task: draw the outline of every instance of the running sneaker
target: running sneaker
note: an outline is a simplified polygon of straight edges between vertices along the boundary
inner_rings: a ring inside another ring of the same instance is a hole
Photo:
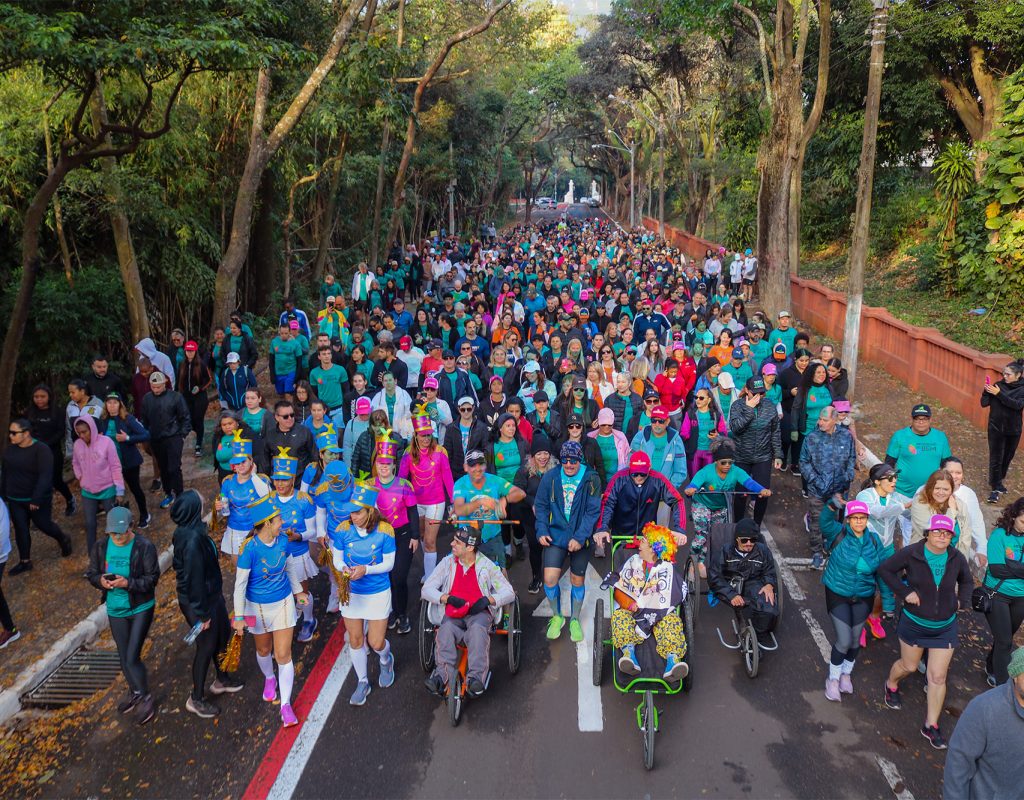
[[[174,500],[174,496],[170,494],[167,494],[158,506],[162,509],[166,509],[172,504]]]
[[[350,698],[350,705],[357,706],[361,706],[365,704],[367,697],[371,691],[371,687],[368,681],[359,681],[353,693]]]
[[[194,450],[194,457],[198,459],[202,457],[202,451],[201,447],[195,447]]]
[[[286,703],[287,704],[282,704],[280,711],[281,714],[282,726],[286,728],[294,726],[298,724],[298,720],[293,710],[291,705]]]
[[[792,475],[799,477],[801,477],[801,472],[797,464],[793,464],[790,470]]]
[[[565,618],[555,614],[551,619],[548,625],[546,635],[549,640],[554,640],[558,639],[565,624]]]
[[[533,594],[538,594],[541,590],[542,586],[542,582],[539,578],[534,578],[529,584],[527,589],[528,593]]]
[[[807,489],[802,488],[801,491],[801,495],[803,499],[807,499],[809,498],[809,494],[807,490]]]
[[[25,572],[30,571],[34,568],[31,560],[23,560],[18,561],[20,562],[10,569],[9,575],[14,576]]]
[[[190,695],[185,704],[186,710],[204,719],[212,718],[218,715],[220,710],[218,707],[205,699],[196,700]]]
[[[824,557],[822,553],[813,553],[810,568],[813,570],[820,571],[824,569]]]
[[[318,624],[315,618],[308,620],[303,620],[301,626],[300,630],[296,638],[298,642],[307,642],[311,640],[318,626]]]
[[[430,693],[438,697],[444,697],[445,693],[445,685],[443,680],[439,675],[434,674],[427,676],[424,682],[425,686]]]
[[[571,618],[569,626],[571,642],[583,642],[584,637],[581,624],[577,618]]]
[[[9,631],[5,629],[0,629],[0,649],[6,648],[7,646],[21,637],[20,631],[16,629]]]
[[[128,690],[122,700],[118,703],[117,708],[118,713],[125,714],[131,711],[142,699],[143,695],[140,693],[136,693],[130,690]]]
[[[150,525],[152,518],[151,513],[147,512],[146,516],[140,521],[138,525],[138,529],[147,529]]]
[[[886,681],[885,686],[884,702],[887,707],[891,709],[898,710],[902,708],[902,699],[898,688],[894,690],[890,689]]]
[[[997,491],[1001,494],[1007,494],[1008,490],[1003,483],[999,483],[996,488]]]
[[[147,694],[142,697],[137,705],[135,713],[136,717],[136,724],[140,726],[144,725],[151,721],[155,716],[155,702],[151,694]]]
[[[398,614],[392,611],[389,615],[388,624],[387,626],[388,630],[394,630],[397,625],[398,621]]]
[[[407,615],[401,615],[399,618],[398,624],[396,628],[396,632],[401,635],[404,635],[410,633],[412,629],[411,623]]]
[[[210,686],[209,690],[212,694],[217,695],[228,693],[236,693],[242,690],[245,684],[241,681],[227,675],[222,678],[216,678]]]
[[[467,693],[472,697],[476,698],[482,696],[486,688],[481,680],[475,677],[469,677],[467,683]]]
[[[866,630],[870,630],[872,636],[876,639],[885,639],[887,634],[879,618],[870,616],[867,619]]]
[[[835,702],[841,702],[840,687],[840,683],[838,679],[826,679],[825,684],[825,696],[827,700]]]
[[[666,668],[663,674],[665,679],[673,682],[683,680],[688,674],[688,666],[686,662],[677,658],[676,654],[670,653],[666,660]]]
[[[995,676],[990,673],[986,673],[986,681],[987,685],[993,688],[997,687],[997,682]]]
[[[840,693],[853,694],[854,690],[851,675],[846,673],[841,673],[839,681],[839,689]]]
[[[921,727],[921,733],[929,742],[934,749],[941,750],[947,749],[947,743],[937,726],[928,726],[927,724]]]
[[[395,682],[395,659],[393,655],[389,655],[387,659],[381,659],[380,663],[379,686],[382,688],[388,688]]]
[[[633,675],[639,675],[641,668],[635,656],[635,649],[633,645],[628,645],[622,649],[622,654],[618,662],[618,666],[620,671],[626,674]]]
[[[994,504],[998,503],[1000,498],[1000,494],[998,490],[992,490],[985,501],[990,504]]]
[[[66,535],[60,540],[59,545],[62,559],[68,557],[73,553],[73,546],[71,538]]]
[[[263,692],[263,699],[267,702],[274,702],[277,694],[277,681],[275,677],[266,677]]]
[[[866,628],[862,628],[859,640],[859,645],[862,649],[867,647],[867,632]]]

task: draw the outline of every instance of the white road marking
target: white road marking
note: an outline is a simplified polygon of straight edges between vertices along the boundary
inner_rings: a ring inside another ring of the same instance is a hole
[[[270,791],[267,796],[268,800],[290,800],[301,777],[352,666],[349,646],[346,644],[333,665],[324,684],[305,721]]]
[[[761,531],[775,558],[777,569],[791,599],[801,604],[799,611],[807,626],[811,635],[818,647],[826,664],[830,661],[831,646],[823,630],[809,609],[801,605],[806,601],[807,597],[798,583],[789,564],[789,560],[784,558],[769,530],[762,524]]]
[[[578,727],[581,732],[599,732],[603,730],[603,709],[600,687],[594,686],[592,679],[592,659],[594,636],[593,618],[597,599],[606,593],[600,586],[602,578],[592,565],[588,564],[585,580],[586,592],[580,618],[584,636],[583,641],[575,644],[577,665],[578,691]],[[571,608],[571,586],[569,572],[565,571],[560,580],[559,585],[562,613]],[[532,617],[547,618],[554,616],[550,601],[545,597],[533,613]],[[605,617],[610,617],[610,608],[605,604]]]
[[[915,800],[913,794],[906,788],[906,784],[893,762],[876,755],[875,760],[882,772],[883,776],[893,791],[897,800]]]

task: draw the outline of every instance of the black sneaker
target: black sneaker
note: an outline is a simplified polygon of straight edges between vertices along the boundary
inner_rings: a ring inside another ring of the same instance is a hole
[[[218,715],[220,711],[218,707],[205,699],[196,700],[190,695],[185,705],[186,710],[204,719],[212,718]]]
[[[152,518],[151,513],[147,512],[146,516],[141,520],[137,526],[138,529],[144,529],[148,528],[151,522]]]
[[[930,743],[933,748],[939,750],[943,750],[947,749],[947,744],[938,727],[936,726],[928,726],[927,724],[921,727],[920,732]]]
[[[202,455],[202,451],[201,447],[196,447],[194,450],[194,454],[195,458],[199,459]]]
[[[481,697],[485,690],[484,685],[478,678],[470,677],[467,683],[467,693],[472,697]]]
[[[140,726],[144,725],[151,721],[155,715],[155,703],[150,693],[141,698],[137,706],[136,713],[136,724]]]
[[[528,593],[533,594],[537,594],[541,591],[542,585],[542,581],[538,578],[534,578],[529,584],[527,589]]]
[[[445,687],[444,682],[439,675],[432,674],[425,679],[424,684],[428,691],[432,694],[438,697],[444,697],[445,691]]]
[[[152,492],[156,492],[160,490],[162,486],[160,479],[154,479],[151,483],[149,489]]]
[[[72,554],[73,550],[72,542],[69,536],[65,535],[59,544],[62,558],[68,557]]]
[[[798,466],[795,464],[791,466],[791,474],[800,478],[802,474]]]
[[[405,635],[411,632],[412,627],[409,618],[405,615],[400,615],[396,628],[396,632],[401,635]]]
[[[1000,494],[1007,494],[1008,490],[1003,483],[999,483],[996,489]]]
[[[77,512],[78,508],[78,504],[76,499],[73,495],[66,505],[65,516],[69,517],[73,515]]]
[[[30,571],[34,568],[31,560],[21,560],[19,563],[10,569],[9,574],[13,576],[25,572]]]
[[[209,688],[210,694],[219,695],[227,693],[235,693],[241,691],[244,687],[244,682],[226,675],[225,676],[216,678],[211,684]]]
[[[398,615],[392,612],[389,616],[387,627],[388,630],[393,630],[397,627],[398,621]]]
[[[997,685],[997,681],[994,675],[990,673],[986,673],[986,682],[989,687],[995,688]]]
[[[126,693],[123,699],[118,703],[117,708],[118,713],[125,714],[131,711],[143,699],[143,695],[129,690]]]
[[[985,501],[990,504],[995,504],[999,502],[1000,496],[1000,492],[997,490],[992,490]]]
[[[885,685],[885,690],[884,701],[886,706],[891,709],[898,710],[902,708],[902,699],[898,688],[894,690],[889,690],[887,683]]]

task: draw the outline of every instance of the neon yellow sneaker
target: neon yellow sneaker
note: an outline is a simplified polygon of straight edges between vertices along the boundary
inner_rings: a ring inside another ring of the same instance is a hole
[[[573,642],[582,642],[584,637],[581,625],[578,619],[572,618],[569,625],[570,631],[570,637]]]
[[[549,640],[554,640],[558,639],[565,624],[565,618],[558,615],[554,615],[549,622],[546,635]]]

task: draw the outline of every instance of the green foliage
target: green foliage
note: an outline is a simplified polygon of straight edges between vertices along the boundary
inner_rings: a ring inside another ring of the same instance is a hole
[[[974,188],[974,158],[968,146],[959,140],[954,140],[948,143],[934,163],[932,173],[935,179],[936,201],[940,227],[938,263],[942,283],[948,294],[952,294],[956,283],[955,257],[959,247],[959,239],[957,235],[957,221],[961,204]]]

